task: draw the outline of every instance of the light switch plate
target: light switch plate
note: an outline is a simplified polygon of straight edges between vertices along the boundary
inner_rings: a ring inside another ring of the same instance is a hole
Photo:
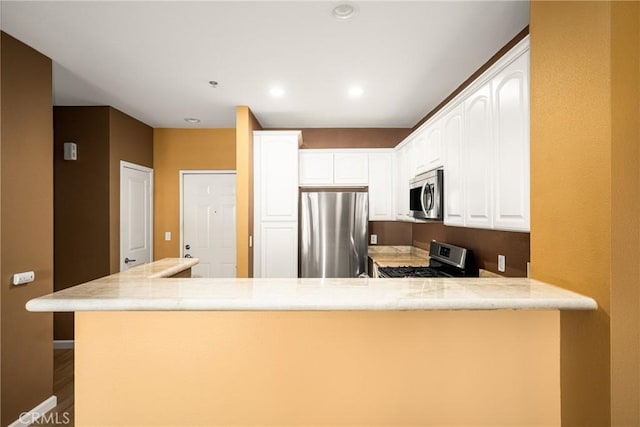
[[[165,234],[165,241],[171,241],[172,237],[172,235],[170,231],[166,231]]]
[[[498,255],[498,271],[501,272],[505,272],[506,266],[506,260],[504,255]]]

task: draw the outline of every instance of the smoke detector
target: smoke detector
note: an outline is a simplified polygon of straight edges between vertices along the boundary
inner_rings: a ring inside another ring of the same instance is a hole
[[[332,16],[337,20],[344,21],[352,19],[357,13],[359,9],[355,5],[348,3],[341,3],[333,8],[332,12]]]

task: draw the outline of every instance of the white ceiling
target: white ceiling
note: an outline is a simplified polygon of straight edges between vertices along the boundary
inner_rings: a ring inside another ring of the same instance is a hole
[[[336,1],[197,1],[143,1],[139,2],[85,1],[1,1],[1,29],[53,59],[55,105],[110,105],[154,127],[235,127],[235,106],[248,105],[264,127],[411,127],[529,23],[529,5],[527,1],[407,1],[355,1],[359,13],[350,21],[337,21],[330,15]],[[347,89],[358,84],[365,91],[360,98],[349,98]],[[287,92],[280,98],[273,98],[268,91],[277,84]],[[184,122],[186,116],[202,119],[196,126]],[[220,82],[217,89],[209,87],[210,79]]]

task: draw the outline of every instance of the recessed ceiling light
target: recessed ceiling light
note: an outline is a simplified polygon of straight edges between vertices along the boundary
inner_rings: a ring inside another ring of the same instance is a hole
[[[189,123],[196,124],[194,123],[199,123],[200,121],[200,119],[196,118],[185,118],[184,120]]]
[[[218,86],[218,82],[214,80],[212,80],[208,82],[211,87],[213,88],[217,88]]]
[[[348,3],[343,3],[334,7],[332,11],[332,16],[336,19],[342,21],[349,20],[353,18],[357,14],[358,10],[356,6]]]
[[[282,97],[285,93],[284,89],[283,89],[280,87],[274,87],[270,89],[269,92],[273,97]]]
[[[361,87],[357,86],[353,86],[348,89],[348,93],[349,97],[354,98],[361,97],[363,94],[363,90]]]

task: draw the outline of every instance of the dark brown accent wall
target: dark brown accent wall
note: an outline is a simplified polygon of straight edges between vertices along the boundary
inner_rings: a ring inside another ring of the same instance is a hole
[[[393,148],[411,133],[413,129],[407,128],[304,128],[300,129],[295,130],[301,130],[303,142],[302,149],[353,148]],[[268,130],[276,130],[274,129],[265,129]]]
[[[110,174],[109,185],[110,191],[109,195],[110,205],[110,270],[112,274],[120,271],[120,160],[152,168],[153,166],[153,128],[125,114],[114,108],[109,107],[109,164]]]
[[[153,129],[111,107],[98,106],[94,107],[54,107],[54,165],[55,201],[54,229],[55,235],[55,264],[54,287],[56,291],[114,273],[119,271],[119,229],[120,159],[151,168],[153,156]],[[54,340],[73,340],[73,313],[55,313],[54,318]],[[63,142],[77,143],[78,159],[74,161],[64,161],[63,156]]]
[[[31,313],[26,311],[25,304],[30,299],[50,293],[53,289],[53,219],[52,98],[52,65],[51,60],[3,32],[0,36],[1,99],[0,198],[0,235],[2,251],[0,266],[0,323],[1,327],[0,364],[0,424],[7,425],[17,420],[22,412],[30,410],[53,395],[53,383],[52,313]],[[36,280],[28,285],[12,286],[11,281],[13,273],[34,270]]]
[[[54,107],[54,227],[55,231],[54,250],[55,267],[54,272],[54,290],[57,291],[110,274],[109,258],[109,169],[106,160],[109,155],[109,124],[108,107]],[[54,313],[54,339],[73,339],[73,313]],[[65,161],[63,157],[64,141],[77,143],[78,159],[74,161]]]
[[[373,234],[377,234],[377,245],[397,245],[408,246],[412,245],[412,223],[395,221],[370,221],[368,229],[369,235]]]
[[[446,226],[441,223],[425,223],[423,224],[413,224],[412,231],[413,245],[428,250],[431,240],[436,240],[472,249],[479,268],[484,269],[511,277],[527,277],[527,263],[530,259],[530,233],[522,233]],[[497,269],[497,257],[499,253],[506,256],[506,272],[500,273]]]
[[[411,131],[415,130],[428,120],[446,105],[490,67],[502,57],[518,43],[529,34],[529,26],[527,26],[494,55],[466,80],[459,86],[447,97],[416,124]]]

